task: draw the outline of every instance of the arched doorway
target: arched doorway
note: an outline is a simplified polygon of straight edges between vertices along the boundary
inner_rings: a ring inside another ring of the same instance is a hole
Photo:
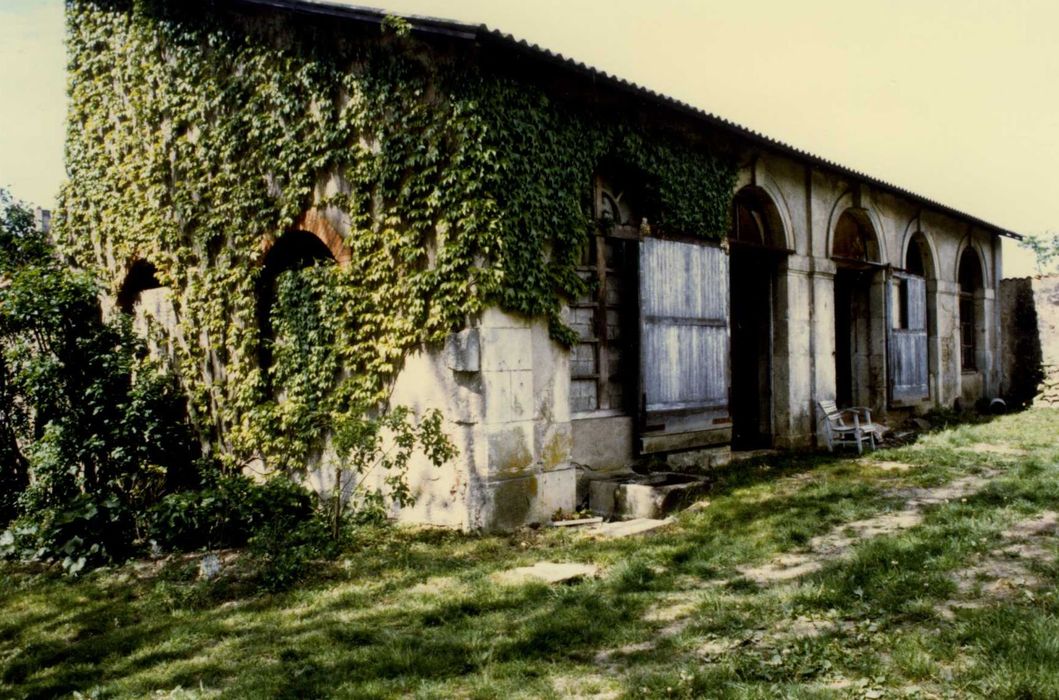
[[[984,278],[981,260],[972,246],[968,245],[963,251],[960,257],[957,279],[958,283],[958,297],[960,356],[961,373],[977,373],[981,368],[980,352],[984,347],[983,337],[985,330],[983,321],[984,311]]]
[[[891,280],[889,361],[890,397],[892,406],[912,405],[931,398],[930,377],[936,362],[936,352],[931,352],[931,338],[936,338],[936,317],[933,301],[936,291],[934,287],[935,276],[933,259],[928,241],[923,233],[917,232],[909,240],[903,260],[903,269],[894,269]]]
[[[765,192],[752,186],[740,191],[734,199],[733,230],[729,236],[730,252],[730,400],[729,405],[732,421],[732,448],[740,450],[772,447],[774,432],[774,353],[777,310],[776,282],[778,268],[788,252],[782,225],[774,204]]]
[[[841,406],[868,406],[880,411],[885,408],[886,345],[885,278],[877,236],[865,211],[849,209],[840,216],[834,229],[831,256],[836,266],[834,285],[836,402]]]
[[[257,285],[257,317],[260,336],[258,364],[265,370],[265,377],[273,391],[283,389],[275,383],[274,357],[279,346],[290,345],[294,346],[305,345],[302,339],[296,337],[299,329],[309,329],[313,326],[312,317],[321,312],[319,285],[314,285],[311,278],[318,267],[324,265],[334,265],[336,261],[332,252],[315,234],[300,230],[285,233],[269,247],[264,257]]]

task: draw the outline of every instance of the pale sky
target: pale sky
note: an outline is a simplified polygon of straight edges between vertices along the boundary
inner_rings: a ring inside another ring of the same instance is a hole
[[[396,13],[421,14],[489,25],[802,148],[1021,233],[1059,232],[1059,200],[1054,172],[1059,162],[1059,3],[1054,0],[774,0],[769,2],[693,0],[381,0],[373,4]],[[0,0],[0,183],[23,200],[51,206],[63,176],[64,62],[61,0]],[[1010,245],[1004,247],[1006,276],[1032,274],[1032,257]]]

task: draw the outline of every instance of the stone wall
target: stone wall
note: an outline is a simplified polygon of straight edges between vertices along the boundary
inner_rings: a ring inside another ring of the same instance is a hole
[[[1036,405],[1059,406],[1059,276],[1003,280],[1001,287],[1001,312],[1003,320],[1003,393],[1008,402],[1019,407],[1031,402]]]

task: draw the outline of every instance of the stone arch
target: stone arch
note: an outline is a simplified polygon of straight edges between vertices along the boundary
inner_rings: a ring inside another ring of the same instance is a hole
[[[988,286],[988,280],[986,263],[979,246],[968,238],[960,247],[957,256],[956,280],[959,351],[961,375],[980,373],[987,368],[987,330],[985,322],[985,291]],[[980,388],[974,388],[972,384],[970,391],[980,394]],[[968,395],[968,386],[964,386],[961,394]]]
[[[841,233],[840,226],[851,220],[862,228],[865,233],[870,235],[870,240],[875,248],[869,252],[874,259],[867,259],[870,263],[886,264],[888,259],[883,232],[882,222],[873,210],[857,205],[852,191],[848,191],[836,200],[829,217],[827,233],[827,257],[836,258],[835,251],[836,237]]]
[[[918,213],[907,223],[898,251],[900,257],[894,261],[895,271],[892,281],[896,286],[896,297],[893,301],[893,311],[894,333],[909,332],[906,325],[909,311],[909,282],[900,273],[917,276],[923,279],[923,292],[925,296],[925,325],[926,339],[927,395],[932,402],[938,403],[941,390],[938,380],[942,373],[939,316],[940,305],[938,283],[941,276],[941,267],[933,237],[924,230]],[[911,351],[906,347],[902,352],[922,352],[921,348]],[[898,389],[892,389],[896,398]]]
[[[840,406],[868,406],[884,415],[887,405],[887,363],[886,352],[888,275],[884,272],[887,261],[882,223],[871,210],[859,205],[859,198],[850,190],[836,201],[829,220],[826,253],[836,266],[833,282],[835,397]]]
[[[275,338],[270,315],[276,300],[276,283],[282,273],[319,264],[340,264],[333,251],[317,233],[301,229],[289,230],[277,238],[270,239],[261,260],[261,267],[256,284],[256,311],[258,332],[261,340],[258,347],[258,362],[260,367],[267,368],[272,365],[271,341]]]
[[[756,184],[748,184],[738,190],[732,200],[736,210],[733,214],[733,225],[738,226],[739,207],[741,200],[752,204],[754,209],[762,216],[765,230],[770,240],[762,241],[763,246],[777,249],[794,250],[792,227],[790,221],[790,215],[781,191],[768,179]]]
[[[964,255],[968,250],[972,251],[977,258],[980,278],[983,289],[991,287],[991,277],[989,267],[986,261],[989,259],[985,254],[980,243],[974,240],[971,234],[967,234],[961,242],[957,249],[952,279],[958,283],[961,264]]]
[[[790,219],[784,216],[786,207],[777,188],[756,183],[744,184],[733,197],[729,255],[730,411],[732,426],[732,450],[771,448],[782,429],[783,412],[776,409],[791,394],[788,373],[779,370],[789,353],[789,333],[786,296],[779,289],[787,268],[787,253],[792,249]]]
[[[936,280],[940,278],[940,262],[932,236],[928,235],[922,228],[918,215],[911,220],[906,228],[900,247],[901,255],[900,260],[895,261],[895,265],[907,270],[909,257],[914,245],[919,245],[924,261],[924,277],[929,280]]]

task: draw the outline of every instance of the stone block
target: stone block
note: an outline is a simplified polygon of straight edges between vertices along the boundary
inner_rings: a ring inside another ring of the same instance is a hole
[[[476,373],[482,369],[481,346],[480,330],[476,328],[469,328],[459,332],[451,334],[447,337],[444,349],[444,360],[448,368],[455,372]]]
[[[516,585],[530,583],[544,583],[548,584],[567,583],[573,583],[586,578],[595,577],[598,573],[598,566],[591,564],[544,562],[539,562],[531,566],[520,567],[494,574],[492,578],[497,583],[508,585]]]
[[[729,445],[719,447],[698,449],[666,454],[666,464],[669,468],[687,471],[696,470],[707,470],[726,465],[731,459],[731,449]]]
[[[639,518],[658,519],[679,508],[689,504],[708,490],[708,483],[703,479],[680,474],[662,472],[649,475],[632,474],[611,479],[593,481],[589,485],[589,501],[591,510],[598,515],[608,518],[626,520]]]
[[[532,331],[528,328],[481,328],[481,369],[487,371],[533,370],[534,366],[532,339]]]
[[[541,471],[549,471],[562,468],[569,468],[571,463],[572,431],[570,423],[555,423],[536,421],[534,425],[535,436],[534,445],[538,465]]]
[[[489,481],[482,484],[482,502],[476,526],[487,531],[508,531],[533,522],[544,523],[549,522],[553,513],[561,509],[568,512],[575,508],[575,470],[571,468],[519,478]]]
[[[610,472],[625,469],[637,459],[634,449],[634,426],[632,418],[624,416],[601,417],[571,420],[571,458],[575,463],[587,466],[592,471]]]
[[[483,470],[479,471],[489,478],[521,476],[533,470],[537,461],[534,449],[535,435],[535,427],[532,421],[523,421],[496,426],[488,426],[484,427],[487,460]]]
[[[534,322],[532,330],[532,353],[534,376],[534,416],[543,420],[562,422],[568,421],[570,416],[570,352],[550,338],[547,323],[543,321]]]
[[[505,312],[497,307],[489,307],[482,311],[480,324],[482,328],[529,328],[531,321],[526,317]]]
[[[488,424],[497,424],[531,419],[533,415],[533,394],[532,389],[533,373],[530,369],[520,371],[485,371],[481,372],[484,401],[484,422]]]

